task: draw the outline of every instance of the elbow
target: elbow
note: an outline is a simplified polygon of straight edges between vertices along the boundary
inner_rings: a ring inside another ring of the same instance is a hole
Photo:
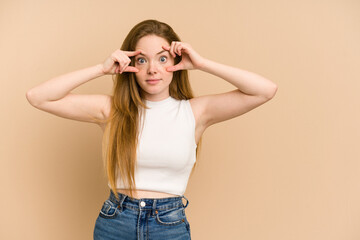
[[[30,90],[26,92],[26,98],[31,105],[35,107],[36,105],[36,100],[35,102],[34,97],[31,91],[32,90]]]
[[[275,83],[267,92],[266,94],[266,98],[270,100],[271,99],[274,97],[277,91],[278,87]]]
[[[31,104],[31,95],[30,91],[27,91],[25,95],[28,102]]]

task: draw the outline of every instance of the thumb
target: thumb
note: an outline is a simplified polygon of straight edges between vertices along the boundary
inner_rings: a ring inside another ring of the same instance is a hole
[[[139,71],[136,67],[128,66],[127,66],[124,71],[125,72],[138,72]]]
[[[166,69],[168,71],[176,71],[184,69],[183,68],[181,63],[176,64],[178,65],[171,66]]]

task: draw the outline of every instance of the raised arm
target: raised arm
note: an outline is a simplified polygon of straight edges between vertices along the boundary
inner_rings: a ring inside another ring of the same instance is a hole
[[[27,91],[26,96],[27,99],[31,105],[39,109],[61,117],[81,121],[99,123],[98,119],[103,120],[105,119],[105,109],[109,109],[111,97],[110,95],[92,94],[88,95],[71,93],[72,90],[81,85],[95,78],[108,74],[120,73],[125,71],[130,72],[137,72],[138,70],[134,67],[128,66],[131,60],[128,58],[141,52],[132,52],[122,51],[118,49],[109,56],[103,63],[75,71],[59,76],[53,78]]]
[[[197,108],[200,113],[198,120],[203,127],[206,128],[213,124],[228,120],[232,118],[237,117],[263,104],[273,98],[276,93],[278,88],[277,85],[268,79],[261,76],[255,73],[244,70],[212,61],[201,56],[187,43],[179,42],[172,42],[170,47],[163,47],[164,49],[169,51],[175,58],[175,54],[182,56],[182,60],[178,64],[167,69],[169,71],[175,71],[185,69],[198,69],[219,77],[234,85],[238,89],[223,93],[201,96],[191,99],[193,105]]]
[[[102,64],[98,64],[93,66],[78,70],[55,77],[47,81],[42,83],[35,87],[29,90],[26,94],[29,103],[36,107],[40,105],[45,102],[54,101],[59,100],[63,98],[74,89],[79,86],[91,80],[104,75],[102,68]]]

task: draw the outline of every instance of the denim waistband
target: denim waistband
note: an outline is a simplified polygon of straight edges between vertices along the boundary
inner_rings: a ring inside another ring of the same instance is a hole
[[[112,190],[110,188],[110,193],[109,200],[117,205],[121,210],[124,205],[126,205],[125,206],[134,210],[165,210],[174,208],[178,207],[182,207],[186,208],[187,207],[189,202],[187,198],[183,195],[178,197],[156,198],[139,198],[141,199],[132,198],[129,196],[125,194],[118,192],[119,200],[116,197]],[[187,201],[185,206],[184,203],[183,205],[182,199],[183,198]]]

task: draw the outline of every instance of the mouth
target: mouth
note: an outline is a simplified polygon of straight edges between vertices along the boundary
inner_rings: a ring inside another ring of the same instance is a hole
[[[146,82],[150,84],[154,84],[158,83],[161,79],[147,79]]]

